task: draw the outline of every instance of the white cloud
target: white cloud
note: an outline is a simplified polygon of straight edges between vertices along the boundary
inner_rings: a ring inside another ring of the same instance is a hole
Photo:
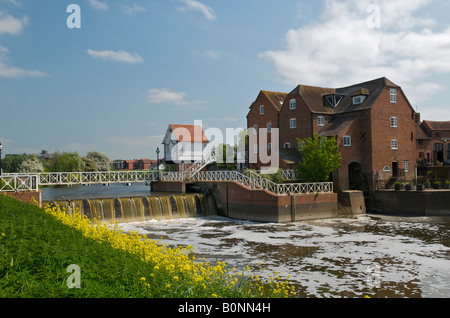
[[[205,52],[205,56],[213,59],[217,59],[221,56],[221,52],[217,50],[206,50]]]
[[[132,6],[124,5],[121,8],[122,12],[126,13],[127,14],[133,14],[141,12],[145,12],[146,11],[145,7],[141,6],[137,4],[133,4]]]
[[[28,21],[27,17],[23,17],[22,19],[16,18],[10,15],[4,14],[4,13],[0,11],[0,35],[3,34],[7,34],[16,35],[20,34],[28,22]]]
[[[143,59],[139,54],[135,53],[131,53],[124,51],[115,51],[109,50],[97,51],[89,49],[88,48],[87,52],[91,57],[106,60],[116,61],[128,63],[138,63],[143,62]]]
[[[38,77],[36,78],[45,77],[49,74],[36,70],[28,70],[12,66],[7,57],[8,52],[9,54],[9,49],[1,45],[0,46],[0,77],[11,78],[35,77]]]
[[[88,0],[90,5],[95,9],[102,10],[108,10],[108,8],[109,8],[107,4],[98,0]]]
[[[181,110],[189,110],[201,108],[206,102],[202,100],[195,100],[189,101],[185,99],[187,93],[181,92],[175,92],[169,89],[162,88],[164,89],[155,88],[148,91],[148,95],[147,100],[151,103],[155,103],[159,104],[163,103],[167,103],[177,106],[174,108]]]
[[[179,0],[185,4],[185,6],[177,8],[182,12],[189,11],[197,11],[201,13],[205,16],[206,19],[211,20],[215,20],[216,16],[214,10],[210,7],[198,1],[194,0]]]
[[[424,81],[432,75],[450,72],[450,27],[441,31],[434,31],[430,28],[435,24],[433,20],[423,16],[425,5],[430,4],[430,0],[349,0],[345,1],[324,0],[324,12],[317,22],[295,29],[289,30],[286,35],[286,48],[282,50],[263,52],[260,57],[267,59],[273,63],[282,80],[293,85],[300,83],[313,85],[338,87],[385,76],[401,86],[413,89],[418,87],[416,80]],[[381,10],[380,19],[380,28],[369,27],[368,20],[372,14],[368,9],[372,2],[377,2]],[[427,81],[427,89],[419,98],[424,99],[443,88],[438,84]]]

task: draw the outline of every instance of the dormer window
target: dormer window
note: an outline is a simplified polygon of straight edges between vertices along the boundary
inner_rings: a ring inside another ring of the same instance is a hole
[[[361,104],[363,103],[366,98],[369,94],[369,90],[364,88],[362,88],[353,95],[352,96],[352,101],[354,105]]]
[[[361,104],[364,102],[365,98],[366,97],[361,95],[359,96],[354,96],[353,99],[353,103],[354,105]]]
[[[328,94],[330,95],[325,95],[324,98],[326,102],[326,104],[330,107],[334,109],[345,96],[340,94]]]

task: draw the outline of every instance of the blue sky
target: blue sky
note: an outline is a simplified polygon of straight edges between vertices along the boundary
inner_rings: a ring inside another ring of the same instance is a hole
[[[43,149],[50,151],[76,151],[82,155],[91,150],[103,151],[112,159],[154,158],[169,123],[193,124],[195,120],[202,120],[204,128],[215,127],[222,129],[224,134],[226,128],[245,128],[248,108],[261,90],[289,92],[298,84],[340,87],[385,76],[403,88],[411,103],[422,115],[422,119],[437,120],[450,120],[449,101],[447,91],[450,84],[450,26],[446,14],[450,8],[449,0],[345,0],[302,1],[284,0],[273,1],[253,0],[69,0],[0,0],[0,139],[4,148],[2,155],[10,153],[36,153]],[[81,28],[68,28],[66,21],[70,14],[66,8],[71,4],[77,4],[81,10]]]

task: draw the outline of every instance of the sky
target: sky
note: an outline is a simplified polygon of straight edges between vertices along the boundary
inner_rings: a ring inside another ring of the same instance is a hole
[[[90,151],[101,151],[113,159],[154,159],[169,124],[192,124],[200,119],[204,129],[220,128],[225,138],[227,128],[246,128],[246,115],[260,90],[289,92],[299,84],[327,87],[343,87],[385,76],[402,88],[414,108],[421,113],[421,118],[435,121],[450,120],[450,102],[447,91],[450,86],[450,0],[324,0],[318,1],[272,0],[26,0],[0,0],[0,141],[3,146],[2,154],[39,153],[43,150],[85,154]]]

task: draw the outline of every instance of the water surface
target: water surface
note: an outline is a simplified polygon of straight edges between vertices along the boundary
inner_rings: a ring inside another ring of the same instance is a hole
[[[193,245],[199,261],[202,257],[211,261],[226,261],[230,268],[234,266],[241,270],[248,264],[254,275],[267,276],[277,271],[281,279],[285,280],[290,274],[289,281],[297,286],[297,292],[300,297],[431,297],[445,298],[450,297],[450,218],[437,218],[425,217],[405,218],[368,215],[353,219],[331,219],[284,224],[260,223],[230,220],[221,217],[152,221],[127,224],[122,224],[122,229],[137,230],[151,238],[158,239],[171,246],[180,246]]]

